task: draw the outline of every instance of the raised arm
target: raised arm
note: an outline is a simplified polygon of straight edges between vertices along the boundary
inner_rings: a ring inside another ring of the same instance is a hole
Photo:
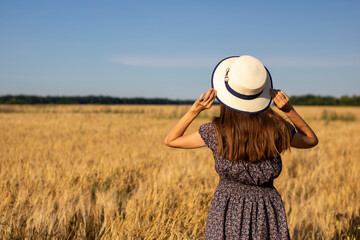
[[[270,89],[270,94],[276,106],[287,116],[297,129],[297,132],[294,136],[291,143],[291,147],[298,148],[312,148],[318,144],[318,138],[310,127],[301,117],[295,110],[292,105],[289,104],[290,99],[283,91],[279,90]]]
[[[216,95],[216,90],[210,88],[207,93],[204,92],[195,102],[189,110],[175,125],[168,133],[164,140],[164,144],[170,147],[181,148],[196,148],[203,147],[206,145],[198,132],[195,132],[187,135],[183,135],[187,128],[200,112],[211,107],[215,99]]]

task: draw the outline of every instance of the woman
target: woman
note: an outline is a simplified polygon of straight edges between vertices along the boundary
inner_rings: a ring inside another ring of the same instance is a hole
[[[289,98],[283,91],[272,89],[272,80],[269,72],[258,59],[250,56],[228,57],[221,61],[215,68],[212,78],[212,86],[207,93],[203,93],[195,102],[190,109],[176,124],[170,131],[163,142],[168,146],[179,148],[197,148],[207,146],[212,150],[215,161],[215,167],[219,177],[219,184],[212,199],[207,218],[205,233],[205,239],[290,239],[284,206],[281,198],[273,184],[273,179],[279,176],[282,168],[280,153],[291,147],[300,148],[311,148],[319,143],[314,132],[289,103]],[[216,98],[220,101],[220,116],[214,118],[214,120],[201,126],[198,131],[184,136],[185,130],[201,111],[209,109]],[[295,128],[276,113],[269,106],[272,98],[275,104],[288,118],[294,124]]]

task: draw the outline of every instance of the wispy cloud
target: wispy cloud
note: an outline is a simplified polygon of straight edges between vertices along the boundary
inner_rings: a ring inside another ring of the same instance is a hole
[[[111,57],[111,61],[122,65],[134,66],[143,67],[214,67],[221,59],[214,57],[192,57],[174,58],[168,57],[159,58],[161,57],[138,56],[117,56],[112,58]],[[332,67],[353,67],[360,66],[360,57],[299,57],[270,57],[268,58],[264,57],[259,59],[267,66],[286,67],[319,67],[323,68]]]
[[[119,64],[132,66],[147,67],[206,67],[213,66],[217,63],[217,59],[213,58],[195,58],[191,57],[183,58],[161,58],[141,56],[118,56],[112,58],[111,61]]]

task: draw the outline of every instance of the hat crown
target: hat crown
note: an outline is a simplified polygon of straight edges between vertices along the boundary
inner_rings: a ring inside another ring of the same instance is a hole
[[[261,62],[257,59],[251,56],[244,55],[237,58],[230,67],[229,74],[229,79],[228,83],[232,89],[241,94],[248,95],[253,95],[261,92],[264,88],[266,83],[267,77],[267,72],[265,68]]]

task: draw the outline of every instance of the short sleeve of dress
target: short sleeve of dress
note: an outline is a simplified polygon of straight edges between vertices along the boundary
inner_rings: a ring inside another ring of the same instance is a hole
[[[208,122],[210,123],[206,123],[200,126],[199,131],[198,131],[206,146],[212,150],[213,151],[217,150],[217,133],[215,128],[212,122]]]
[[[290,137],[290,142],[291,142],[296,132],[296,130],[294,126],[290,123],[288,122],[287,124],[289,129]]]

